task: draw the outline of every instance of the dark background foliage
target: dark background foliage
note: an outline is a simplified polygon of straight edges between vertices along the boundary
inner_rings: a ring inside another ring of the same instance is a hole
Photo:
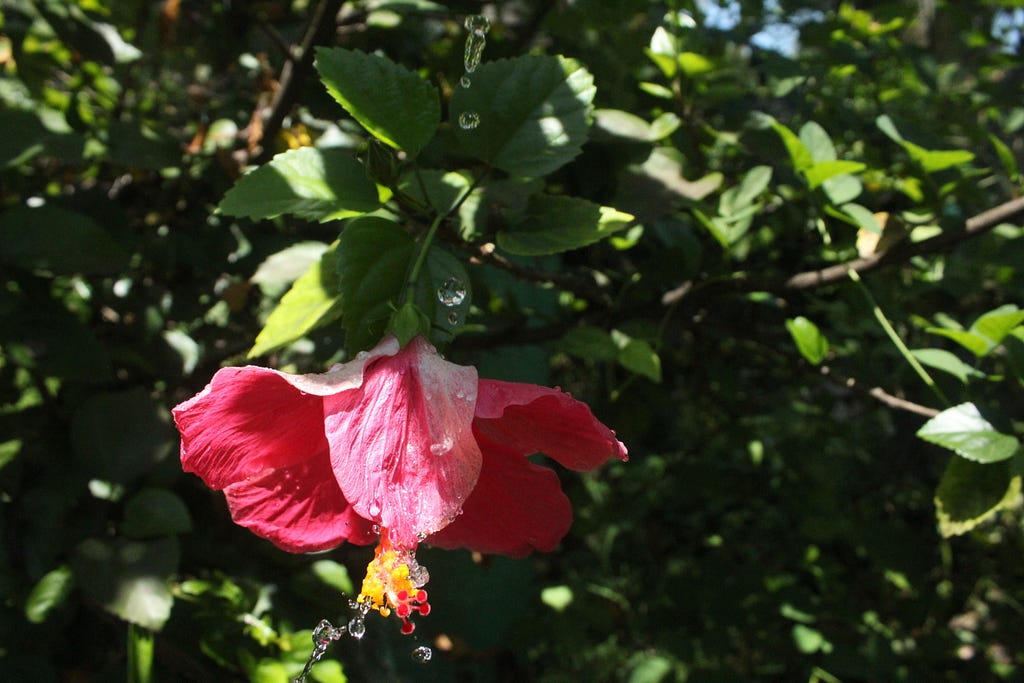
[[[549,192],[577,195],[636,215],[633,226],[591,247],[545,257],[498,259],[478,242],[441,234],[471,266],[474,311],[445,354],[492,377],[562,386],[590,404],[630,447],[632,461],[562,478],[576,510],[575,526],[558,551],[520,561],[424,549],[434,611],[410,640],[376,619],[363,640],[338,642],[314,674],[319,681],[452,681],[1013,680],[1024,670],[1020,457],[978,465],[914,436],[936,412],[970,401],[1004,435],[1021,430],[1021,322],[982,354],[957,340],[981,315],[998,310],[1012,317],[1021,298],[1022,27],[1024,10],[1015,0],[649,2],[452,2],[6,0],[0,7],[0,576],[0,677],[4,680],[287,680],[301,670],[319,619],[341,620],[371,550],[346,546],[320,556],[289,556],[231,523],[221,497],[179,470],[169,408],[200,390],[219,366],[241,363],[280,297],[313,261],[302,245],[335,241],[339,225],[295,219],[246,220],[214,211],[244,169],[280,151],[325,141],[369,155],[367,135],[323,90],[311,65],[312,45],[336,45],[381,53],[439,85],[445,103],[463,69],[464,16],[481,12],[492,19],[484,62],[532,53],[571,56],[595,76],[597,119],[580,157],[541,180]],[[258,359],[283,369],[314,372],[343,357],[344,331],[335,323]],[[928,386],[886,333],[883,321],[913,350],[932,349]],[[853,163],[817,184],[807,168],[830,158]],[[425,643],[436,650],[430,665],[414,664],[408,652]],[[884,227],[885,241],[874,251],[857,237]],[[448,163],[428,146],[419,163]],[[937,501],[957,519],[937,524]],[[498,230],[502,214],[480,223]]]

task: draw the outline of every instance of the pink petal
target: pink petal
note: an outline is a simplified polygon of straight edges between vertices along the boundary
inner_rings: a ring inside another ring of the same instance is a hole
[[[446,548],[464,547],[486,553],[498,553],[516,557],[524,556],[533,550],[545,552],[552,550],[566,534],[571,525],[572,517],[570,502],[561,490],[558,478],[553,470],[533,464],[514,450],[491,442],[481,436],[478,440],[483,453],[483,466],[476,486],[463,508],[463,514],[445,528],[426,539],[433,545]]]
[[[614,432],[597,420],[587,405],[574,399],[566,392],[541,386],[484,379],[479,382],[474,424],[480,433],[492,441],[506,445],[523,455],[544,453],[564,466],[577,471],[590,470],[612,457],[627,460],[627,449],[615,436]]]
[[[256,479],[232,483],[224,489],[233,520],[286,551],[295,553],[319,551],[335,547],[345,541],[366,545],[377,539],[372,523],[358,516],[343,497],[331,473],[326,447],[320,455],[283,469],[268,470]]]
[[[482,458],[471,429],[477,380],[476,369],[446,363],[426,341],[417,337],[395,356],[378,358],[367,364],[361,388],[324,398],[325,423],[334,473],[341,490],[358,514],[389,529],[392,541],[398,547],[413,547],[422,535],[439,530],[458,514],[478,479]]]
[[[181,460],[184,471],[197,473],[210,488],[222,489],[233,483],[261,476],[269,471],[289,467],[308,459],[318,452],[326,459],[326,441],[323,428],[322,398],[295,390],[282,374],[271,369],[251,367],[220,369],[204,390],[172,411],[181,435]]]

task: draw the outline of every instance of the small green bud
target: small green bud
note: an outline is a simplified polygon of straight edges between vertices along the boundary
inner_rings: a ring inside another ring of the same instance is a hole
[[[430,319],[414,304],[406,302],[392,316],[388,325],[387,332],[394,335],[403,347],[416,336],[428,336],[430,329]]]

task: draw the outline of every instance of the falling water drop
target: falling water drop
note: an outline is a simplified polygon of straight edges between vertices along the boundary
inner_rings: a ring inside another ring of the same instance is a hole
[[[486,35],[490,27],[489,21],[481,15],[471,15],[466,18],[464,25],[469,33],[466,40],[464,54],[464,66],[466,73],[473,73],[479,64],[486,42]]]
[[[468,110],[463,112],[459,115],[458,122],[461,128],[465,130],[473,130],[480,124],[480,115],[474,110]]]
[[[361,614],[349,620],[348,631],[351,636],[357,639],[361,639],[365,635],[366,629],[365,622]]]
[[[432,660],[432,648],[425,646],[421,646],[414,649],[411,654],[412,659],[418,663],[425,664]]]
[[[442,282],[436,292],[436,295],[439,302],[448,307],[456,306],[462,303],[465,299],[467,292],[465,283],[460,279],[456,277],[451,277]]]

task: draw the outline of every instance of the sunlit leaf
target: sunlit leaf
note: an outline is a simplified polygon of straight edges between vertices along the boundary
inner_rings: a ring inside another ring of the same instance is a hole
[[[583,247],[598,241],[626,227],[634,219],[632,215],[579,198],[563,196],[537,195],[531,199],[524,216],[517,221],[508,229],[498,232],[498,245],[509,253],[528,255],[553,254]]]
[[[436,88],[418,75],[380,55],[339,48],[318,47],[316,51],[315,65],[327,90],[344,108],[354,118],[376,138],[414,158],[433,136],[440,122],[440,100]]]
[[[310,147],[303,147],[279,154],[269,162],[244,175],[226,194],[218,206],[219,211],[229,215],[253,218],[272,218],[285,214],[293,214],[300,217],[321,222],[355,216],[375,210],[379,205],[377,189],[367,176],[364,168],[349,151],[335,148],[321,149]]]
[[[930,420],[918,430],[917,436],[929,442],[954,451],[963,458],[981,463],[991,463],[1008,459],[1016,453],[1020,444],[1016,437],[998,432],[981,414],[977,407],[972,403],[965,403],[944,411]]]
[[[314,330],[340,318],[342,313],[340,289],[336,266],[337,242],[323,253],[320,259],[295,281],[269,316],[248,354],[250,358],[260,356],[290,344]]]
[[[24,610],[26,619],[31,623],[37,624],[45,622],[54,610],[64,604],[71,593],[74,585],[74,575],[70,567],[65,564],[44,575],[34,586],[26,600]]]
[[[178,567],[179,550],[177,540],[171,537],[149,542],[131,542],[120,539],[87,539],[77,547],[73,564],[78,580],[78,586],[100,607],[126,621],[158,632],[170,616],[173,598],[167,582]]]
[[[829,347],[828,341],[813,322],[802,316],[786,320],[786,327],[789,332],[802,356],[813,365],[819,365],[826,357]]]
[[[925,365],[948,373],[956,377],[962,382],[966,384],[969,378],[984,378],[986,374],[965,363],[955,355],[947,350],[934,348],[916,349],[911,351],[915,358]]]
[[[1012,505],[1021,494],[1021,476],[1015,473],[1009,460],[990,464],[977,463],[961,458],[952,458],[938,486],[935,497],[936,512],[940,531],[944,537],[960,535],[968,532],[992,517],[1000,510]]]
[[[647,378],[656,383],[660,383],[662,377],[661,360],[658,354],[647,341],[632,337],[618,330],[612,330],[611,337],[618,349],[618,363],[627,370]]]
[[[484,63],[473,74],[471,88],[456,88],[450,104],[452,126],[462,150],[472,156],[514,175],[537,176],[548,174],[576,157],[587,137],[592,115],[592,102],[596,89],[591,75],[576,61],[562,57],[524,56]],[[471,112],[480,117],[476,127],[465,127],[459,123],[460,117]]]

